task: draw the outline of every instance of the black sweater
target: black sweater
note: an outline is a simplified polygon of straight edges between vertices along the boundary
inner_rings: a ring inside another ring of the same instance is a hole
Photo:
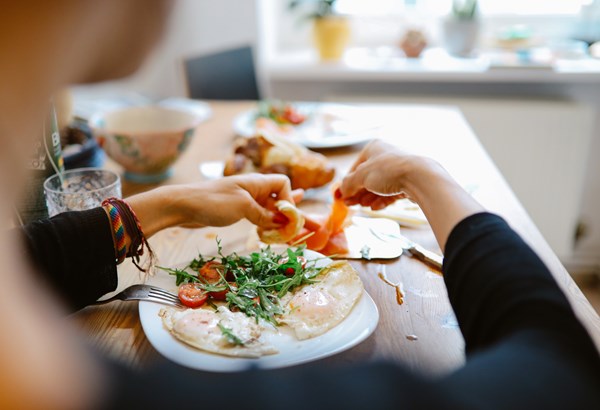
[[[102,405],[111,408],[178,408],[189,405],[195,408],[332,409],[428,408],[533,409],[600,409],[600,357],[588,334],[575,316],[566,298],[541,260],[500,217],[485,212],[466,218],[455,227],[448,239],[443,270],[449,297],[465,339],[467,361],[463,367],[443,377],[428,380],[390,363],[368,363],[347,367],[325,367],[320,363],[272,371],[252,371],[223,375],[190,370],[169,362],[138,374],[117,365],[110,365],[112,373],[112,393]],[[85,212],[62,214],[50,220],[28,226],[25,231],[27,246],[32,258],[60,296],[75,309],[89,304],[105,293],[115,289],[117,280],[111,234],[104,212],[99,209]]]

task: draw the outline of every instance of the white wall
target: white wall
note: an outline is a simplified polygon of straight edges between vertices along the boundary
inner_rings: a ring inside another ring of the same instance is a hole
[[[96,91],[105,95],[114,92],[122,93],[126,91],[139,92],[150,97],[187,96],[181,63],[185,57],[189,57],[246,44],[254,44],[256,40],[256,0],[178,0],[175,4],[170,26],[163,41],[149,58],[140,71],[130,78],[119,81],[83,87],[87,91]]]

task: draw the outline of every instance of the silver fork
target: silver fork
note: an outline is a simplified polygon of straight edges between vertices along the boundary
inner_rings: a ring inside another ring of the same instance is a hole
[[[116,300],[129,301],[133,300],[154,302],[181,308],[185,307],[181,303],[178,296],[163,289],[149,285],[139,284],[137,285],[132,285],[109,299],[97,301],[94,305],[99,305],[108,303]]]

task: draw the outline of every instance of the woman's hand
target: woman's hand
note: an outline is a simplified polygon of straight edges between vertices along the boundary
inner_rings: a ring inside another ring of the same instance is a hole
[[[187,190],[186,198],[180,203],[183,217],[181,226],[198,228],[204,226],[227,226],[245,218],[255,225],[268,229],[276,228],[280,225],[273,221],[275,214],[268,208],[274,199],[293,201],[291,195],[290,180],[284,175],[275,175],[250,174],[228,177],[209,182],[185,186],[181,187]]]
[[[273,229],[280,226],[273,221],[274,213],[267,208],[275,198],[293,202],[289,179],[282,175],[247,174],[191,184],[166,186],[128,198],[127,201],[134,210],[147,237],[163,229],[174,226],[197,228],[208,226],[227,226],[245,218],[254,224],[265,229]]]
[[[401,152],[391,145],[375,139],[365,147],[343,181],[340,187],[340,192],[335,194],[342,196],[348,206],[357,204],[370,207],[374,210],[383,209],[398,199],[409,197],[405,180],[405,176],[410,167],[410,163],[419,158]]]
[[[409,198],[417,203],[425,214],[435,234],[441,249],[444,249],[447,238],[454,226],[463,219],[470,215],[484,210],[438,163],[430,159],[404,153],[398,150],[394,146],[375,140],[366,146],[342,183],[336,195],[343,197],[348,205],[359,204],[377,210],[382,209],[401,198]]]

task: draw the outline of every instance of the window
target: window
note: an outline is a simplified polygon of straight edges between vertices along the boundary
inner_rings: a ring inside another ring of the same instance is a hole
[[[479,7],[482,15],[575,15],[579,13],[582,6],[589,5],[595,0],[479,0]],[[449,12],[451,8],[452,0],[338,0],[336,7],[340,13],[356,15],[379,15],[400,14],[412,9],[425,13],[435,15],[443,15]]]

